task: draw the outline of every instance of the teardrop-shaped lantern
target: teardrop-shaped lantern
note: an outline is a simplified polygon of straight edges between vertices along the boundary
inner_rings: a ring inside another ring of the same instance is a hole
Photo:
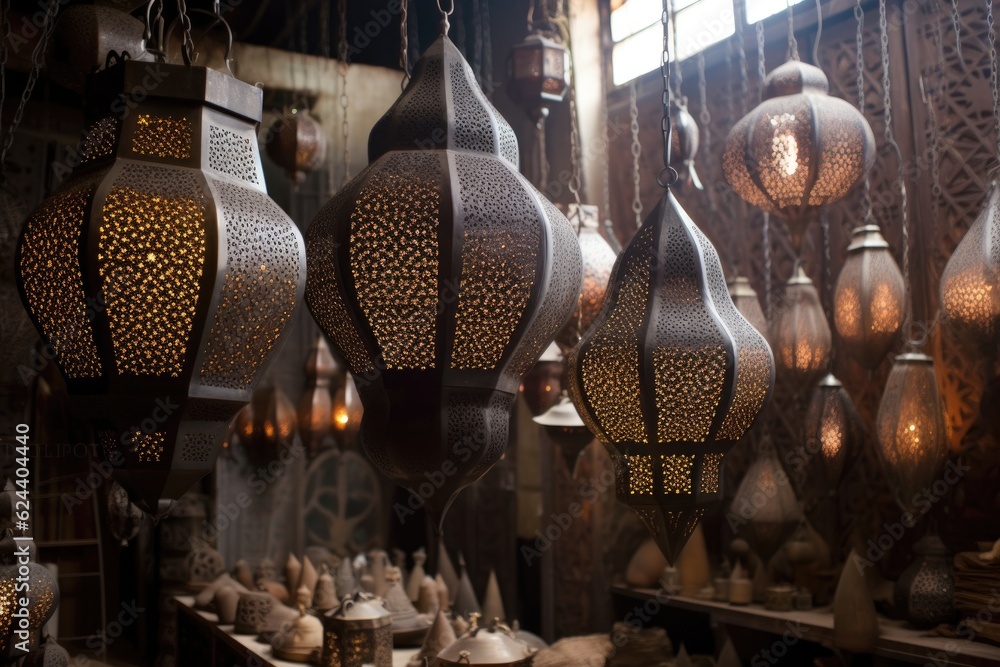
[[[583,263],[583,281],[577,305],[568,321],[557,338],[557,342],[567,349],[575,346],[582,334],[589,330],[600,311],[614,264],[616,259],[616,253],[599,232],[599,218],[597,206],[569,204],[569,219],[579,225],[578,239]]]
[[[127,61],[117,61],[89,78],[87,96],[88,127],[78,153],[81,159],[62,187],[29,217],[22,232],[17,259],[18,285],[26,308],[55,357],[70,392],[93,423],[116,477],[145,512],[157,512],[159,498],[177,499],[213,466],[231,417],[250,399],[254,386],[272,358],[300,298],[306,270],[303,241],[293,221],[267,196],[255,130],[261,118],[262,90],[207,67]]]
[[[425,503],[432,516],[440,520],[458,492],[487,472],[506,450],[511,407],[522,378],[568,318],[576,302],[581,280],[581,254],[572,228],[566,218],[517,172],[518,151],[515,133],[482,93],[467,62],[449,39],[443,35],[425,51],[401,97],[375,125],[369,137],[369,166],[339,191],[319,213],[308,231],[309,273],[305,298],[315,319],[346,360],[357,381],[365,411],[361,431],[362,444],[373,461],[392,481],[412,490],[446,470],[445,481]]]
[[[620,256],[614,269],[603,309],[596,324],[569,356],[568,374],[571,397],[585,423],[607,448],[616,468],[618,499],[635,510],[647,525],[666,557],[673,563],[706,508],[720,500],[723,457],[754,422],[773,386],[774,363],[768,343],[732,305],[716,250],[668,191]]]
[[[236,441],[245,448],[248,457],[253,464],[266,465],[278,459],[282,452],[292,445],[297,431],[297,419],[295,407],[280,388],[274,385],[259,388],[254,392],[251,402],[237,416],[234,423],[234,433]]]
[[[323,336],[317,335],[306,363],[307,385],[299,401],[297,415],[299,432],[305,446],[311,457],[315,456],[327,442],[332,433],[333,425],[333,398],[331,385],[338,371],[338,367]]]
[[[673,100],[671,104],[671,119],[672,137],[671,166],[677,171],[678,177],[677,185],[682,193],[691,189],[704,190],[695,168],[695,159],[698,153],[700,134],[697,123],[686,107]]]
[[[827,374],[818,384],[813,393],[807,410],[804,428],[804,442],[809,456],[815,457],[824,475],[829,490],[835,491],[844,473],[854,459],[861,445],[862,431],[860,419],[852,401],[839,380],[831,374]]]
[[[775,453],[773,446],[766,440],[762,451],[747,471],[734,496],[728,518],[737,535],[747,540],[754,552],[766,565],[793,533],[802,521],[802,514],[791,483]]]
[[[985,348],[994,345],[1000,332],[1000,183],[995,178],[991,184],[984,207],[949,259],[941,278],[940,285],[942,311],[945,321],[966,340],[974,345]]]
[[[933,358],[919,353],[908,353],[897,356],[887,381],[876,419],[876,431],[878,450],[885,474],[900,506],[906,511],[915,511],[914,502],[920,493],[933,485],[948,453],[946,428]]]
[[[832,349],[832,336],[817,290],[800,266],[791,279],[787,282],[783,305],[776,316],[770,339],[775,346],[775,360],[780,372],[798,387],[803,388],[810,386],[829,365]]]
[[[877,225],[866,225],[853,230],[853,240],[848,249],[848,255],[837,281],[834,294],[833,317],[838,334],[845,349],[865,368],[875,368],[883,361],[897,339],[905,314],[905,302],[906,290],[902,274]]]
[[[829,95],[829,80],[819,68],[794,60],[780,66],[767,75],[761,103],[733,126],[726,141],[722,166],[725,179],[739,196],[752,205],[783,218],[788,225],[794,248],[799,251],[806,226],[816,216],[818,208],[843,198],[872,167],[875,156],[875,141],[870,126],[862,114],[848,102]]]
[[[565,370],[565,362],[563,354],[556,342],[552,342],[532,368],[524,377],[521,384],[521,388],[526,404],[534,417],[544,413],[558,402],[563,390],[563,377]]]
[[[757,293],[753,288],[747,278],[742,276],[737,276],[728,283],[730,295],[735,306],[749,323],[763,336],[768,339],[769,331],[766,317],[761,306]]]
[[[339,445],[343,450],[353,448],[360,429],[364,413],[364,408],[353,376],[350,372],[346,372],[342,384],[333,398],[331,419],[333,430]]]
[[[314,171],[325,163],[327,148],[327,134],[319,123],[311,114],[308,108],[288,108],[272,123],[266,135],[266,146],[268,155],[291,176],[296,184],[303,183],[308,173]]]

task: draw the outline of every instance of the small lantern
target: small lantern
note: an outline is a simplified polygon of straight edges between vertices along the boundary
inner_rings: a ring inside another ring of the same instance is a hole
[[[870,126],[861,113],[848,102],[830,95],[827,77],[819,68],[794,60],[781,65],[767,76],[762,102],[733,126],[727,138],[722,161],[723,176],[736,193],[751,205],[783,218],[788,225],[795,251],[799,251],[805,229],[819,208],[843,198],[870,169],[875,160],[875,141]]]
[[[882,362],[896,340],[904,319],[906,289],[901,272],[885,241],[876,225],[866,225],[853,230],[854,239],[848,249],[848,255],[837,281],[834,294],[833,317],[841,341],[849,353],[865,368],[875,368]]]
[[[827,374],[819,383],[813,393],[806,413],[804,438],[807,452],[812,456],[816,456],[825,476],[828,487],[831,491],[835,491],[844,473],[853,460],[861,444],[862,436],[860,419],[852,401],[839,380],[831,374]]]
[[[832,336],[817,290],[800,266],[786,285],[784,304],[775,319],[770,338],[775,347],[775,360],[779,369],[800,388],[810,386],[829,365],[832,351]]]
[[[538,33],[529,35],[520,43],[511,48],[507,66],[507,94],[514,102],[534,116],[541,113],[541,109],[552,103],[562,102],[569,90],[569,53],[565,46]]]
[[[353,376],[350,372],[346,372],[342,384],[333,399],[331,416],[333,430],[339,445],[343,448],[348,448],[353,446],[357,437],[364,413],[364,409]]]
[[[526,667],[531,664],[535,652],[524,643],[516,639],[513,632],[503,624],[497,623],[488,628],[478,625],[478,614],[473,614],[470,630],[438,653],[435,664],[441,667],[482,666],[501,667]]]
[[[685,106],[674,100],[671,104],[671,121],[672,133],[671,156],[671,166],[678,172],[678,179],[677,186],[681,192],[685,192],[693,188],[699,190],[704,189],[695,169],[695,159],[698,153],[700,132],[697,123]]]
[[[325,446],[333,431],[333,397],[331,393],[331,385],[338,371],[338,367],[323,336],[319,333],[315,340],[306,363],[307,386],[300,399],[297,412],[299,432],[310,456],[314,457]]]
[[[942,309],[945,321],[968,342],[983,348],[988,348],[996,343],[1000,327],[1000,183],[995,178],[991,183],[985,205],[949,259],[941,278],[940,285]]]
[[[730,295],[736,308],[751,325],[765,338],[769,338],[769,329],[766,317],[761,306],[757,293],[753,288],[747,278],[742,276],[737,276],[728,283]]]
[[[584,423],[569,397],[564,395],[560,401],[540,416],[533,417],[534,422],[544,427],[549,438],[558,445],[563,454],[569,471],[573,472],[578,458],[583,449],[594,440],[594,436]]]
[[[327,135],[317,120],[312,116],[307,108],[291,108],[285,110],[272,124],[268,131],[267,135],[270,140],[266,143],[267,153],[277,164],[285,169],[298,185],[303,183],[308,173],[314,171],[325,163],[327,148]]]
[[[581,336],[589,330],[600,311],[617,255],[598,230],[600,225],[597,206],[569,204],[568,217],[571,222],[576,222],[578,226],[578,237],[583,265],[583,280],[579,299],[573,313],[557,338],[557,342],[567,349],[575,346]]]
[[[540,415],[556,404],[562,394],[563,386],[563,377],[565,369],[564,357],[557,343],[552,342],[521,382],[520,388],[529,409],[534,416]]]
[[[276,386],[269,386],[255,390],[250,404],[236,416],[234,434],[237,441],[244,447],[249,459],[256,464],[266,464],[277,459],[282,452],[292,445],[297,429],[297,421],[295,408],[281,389]]]
[[[322,656],[319,663],[321,667],[362,667],[367,664],[376,667],[392,667],[393,657],[392,615],[384,607],[381,599],[359,591],[352,596],[345,596],[340,606],[335,610],[323,616],[324,635]]]
[[[60,12],[53,28],[45,58],[45,72],[50,79],[63,86],[78,93],[83,93],[88,74],[104,66],[108,52],[127,53],[137,59],[146,60],[150,57],[145,52],[143,22],[121,9],[96,5],[69,5]]]
[[[919,353],[908,353],[897,356],[887,381],[876,419],[876,430],[878,449],[884,472],[900,506],[906,511],[915,512],[915,501],[923,490],[933,485],[948,453],[946,428],[933,358]]]
[[[730,523],[735,525],[737,535],[747,540],[756,555],[761,558],[766,567],[770,560],[794,532],[802,520],[802,514],[792,486],[776,455],[772,444],[765,439],[762,451],[746,472],[733,498],[730,513]]]

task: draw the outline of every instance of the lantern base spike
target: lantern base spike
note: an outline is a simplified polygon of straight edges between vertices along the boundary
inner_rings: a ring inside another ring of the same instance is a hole
[[[705,510],[704,508],[686,509],[677,509],[656,505],[630,505],[647,527],[657,545],[671,566],[675,565],[681,552],[696,528]]]

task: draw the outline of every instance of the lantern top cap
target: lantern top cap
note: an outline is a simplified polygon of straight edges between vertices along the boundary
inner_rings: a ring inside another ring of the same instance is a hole
[[[896,356],[894,360],[895,362],[914,363],[933,364],[933,358],[925,354],[916,352],[908,352]]]
[[[922,555],[943,556],[948,555],[948,550],[946,546],[936,533],[932,533],[925,536],[914,545],[914,551],[918,554]]]
[[[843,385],[832,373],[828,373],[818,384],[817,386],[823,388],[841,388]]]
[[[362,592],[358,592],[353,595],[345,596],[339,607],[326,614],[325,618],[331,621],[349,624],[352,628],[378,628],[391,624],[391,614],[385,607],[381,598]]]
[[[438,653],[437,658],[455,664],[490,665],[506,665],[517,664],[532,655],[532,650],[525,644],[517,640],[511,631],[502,624],[495,623],[490,627],[476,625],[456,641]]]
[[[793,276],[785,283],[790,286],[795,285],[808,285],[812,287],[813,283],[800,264],[796,269],[796,270]]]
[[[829,83],[827,77],[823,71],[817,67],[799,61],[795,60],[784,63],[772,71],[766,78],[763,99],[806,93],[827,95],[829,91]]]
[[[748,298],[757,298],[757,293],[753,288],[748,278],[744,276],[738,275],[729,281],[728,285],[730,290],[730,293],[733,298],[739,297]]]
[[[852,241],[848,248],[848,252],[858,251],[864,249],[880,249],[889,248],[889,244],[882,235],[879,226],[871,224],[855,228],[852,232]]]
[[[578,427],[583,428],[585,425],[577,410],[570,399],[564,395],[559,402],[554,405],[544,413],[532,418],[535,423],[545,426],[571,428]]]

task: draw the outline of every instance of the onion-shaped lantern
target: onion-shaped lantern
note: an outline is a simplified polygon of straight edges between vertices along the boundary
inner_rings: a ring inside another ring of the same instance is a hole
[[[897,356],[887,381],[876,419],[876,431],[878,450],[885,474],[900,506],[906,511],[915,512],[914,502],[921,492],[933,485],[948,453],[946,427],[933,359],[921,353],[908,353]]]
[[[542,414],[533,418],[534,422],[544,427],[549,438],[558,445],[563,455],[569,471],[573,472],[580,454],[584,448],[594,440],[594,436],[583,421],[569,397],[564,395],[561,400]]]
[[[338,371],[338,367],[323,336],[317,335],[306,363],[307,386],[299,400],[297,416],[299,432],[310,456],[315,456],[327,444],[333,430],[333,398],[331,385]]]
[[[991,184],[985,205],[951,256],[942,275],[940,286],[942,309],[945,321],[965,339],[974,345],[985,348],[994,344],[1000,331],[1000,182],[994,180]]]
[[[827,374],[818,384],[814,390],[806,413],[804,438],[807,452],[815,457],[831,491],[836,490],[843,475],[852,462],[860,447],[862,438],[861,422],[852,401],[839,380],[831,374]]]
[[[22,232],[17,258],[18,283],[23,303],[52,351],[69,389],[92,420],[116,477],[145,512],[157,512],[159,498],[176,499],[213,467],[230,419],[250,398],[256,382],[272,358],[301,295],[306,265],[302,237],[293,222],[266,194],[255,129],[261,118],[262,90],[206,67],[123,61],[112,62],[88,81],[87,109],[90,121],[79,151],[80,161],[64,185],[29,217]],[[154,73],[159,85],[148,85]]]
[[[267,464],[279,458],[280,454],[292,445],[297,431],[297,417],[295,407],[281,389],[274,385],[260,388],[255,391],[250,403],[236,417],[234,431],[235,440],[244,448],[249,459],[256,464]]]
[[[767,320],[760,303],[757,292],[753,288],[747,278],[742,276],[737,276],[728,283],[730,295],[735,306],[749,323],[763,336],[767,339],[769,332]]]
[[[739,196],[752,205],[783,218],[788,225],[796,252],[800,249],[804,231],[819,208],[843,198],[874,164],[875,142],[870,126],[859,111],[846,101],[830,96],[827,77],[819,68],[794,60],[781,65],[767,76],[762,102],[731,129],[726,142],[722,166],[725,179]]]
[[[554,342],[548,346],[534,366],[524,377],[521,384],[521,390],[528,408],[534,416],[540,415],[557,403],[563,391],[563,377],[565,369],[564,357],[558,345]]]
[[[512,47],[507,64],[507,94],[514,102],[537,118],[549,104],[562,102],[568,92],[570,59],[568,49],[558,42],[538,33],[527,35],[524,41]]]
[[[363,420],[364,408],[355,381],[351,373],[347,371],[341,386],[333,398],[332,411],[331,415],[333,431],[341,447],[346,448],[354,445]]]
[[[685,106],[675,101],[671,105],[672,148],[671,155],[671,166],[678,172],[678,180],[676,186],[683,192],[691,189],[704,190],[695,168],[695,159],[698,153],[700,133],[696,121]]]
[[[723,457],[751,426],[770,394],[775,367],[768,343],[732,305],[716,250],[668,192],[618,258],[601,315],[568,359],[569,392],[584,422],[607,448],[615,464],[618,499],[633,509],[648,526],[665,556],[673,563],[706,508],[720,500]]]
[[[296,184],[302,184],[308,173],[314,171],[325,163],[327,148],[327,136],[321,125],[310,113],[308,108],[288,108],[273,122],[268,131],[266,144],[268,155],[291,176]]]
[[[517,138],[508,123],[496,112],[474,80],[470,66],[444,34],[425,52],[401,97],[375,125],[369,137],[369,166],[339,191],[319,213],[308,231],[309,273],[305,297],[315,319],[345,359],[356,379],[365,411],[360,433],[363,447],[376,466],[396,483],[412,490],[443,469],[453,471],[424,505],[438,524],[457,493],[487,472],[506,450],[511,407],[521,380],[568,318],[576,302],[581,280],[581,256],[572,227],[565,217],[517,172]]]
[[[557,338],[557,342],[565,348],[572,348],[579,340],[580,336],[592,326],[601,308],[608,283],[617,255],[599,231],[598,210],[596,206],[570,204],[569,220],[578,222],[579,228],[578,238],[583,264],[583,280],[579,299],[573,313]]]
[[[776,455],[772,444],[765,440],[761,453],[746,472],[734,496],[728,520],[737,535],[747,540],[754,552],[766,565],[793,533],[802,521],[802,514],[791,483]]]
[[[848,249],[848,255],[837,281],[834,294],[833,319],[840,339],[847,351],[865,368],[875,368],[882,362],[896,340],[904,319],[906,290],[902,274],[885,240],[876,225],[866,225],[853,230],[854,239]]]
[[[832,335],[817,290],[800,266],[786,285],[784,303],[776,317],[770,339],[774,346],[776,363],[781,372],[800,388],[810,386],[829,365],[832,351]]]

